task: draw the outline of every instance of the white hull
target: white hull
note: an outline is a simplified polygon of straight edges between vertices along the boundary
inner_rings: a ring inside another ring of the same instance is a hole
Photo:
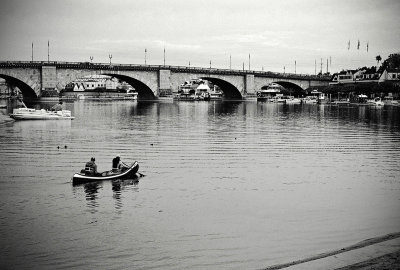
[[[14,109],[12,114],[10,114],[10,117],[16,120],[71,120],[75,118],[71,116],[71,112],[67,110],[57,111],[55,112],[51,111],[47,111],[43,109],[42,110],[38,110],[27,108],[17,108],[19,109]]]
[[[384,106],[385,104],[380,98],[376,98],[372,100],[367,100],[367,104],[378,106]]]
[[[297,98],[291,98],[286,100],[286,104],[301,104],[301,100]]]

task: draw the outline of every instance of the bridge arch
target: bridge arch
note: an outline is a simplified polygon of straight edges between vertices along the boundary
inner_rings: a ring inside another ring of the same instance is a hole
[[[240,99],[242,99],[242,95],[238,89],[238,88],[234,86],[234,85],[227,81],[219,78],[211,77],[201,77],[201,79],[210,81],[211,82],[216,85],[218,85],[223,93],[224,93],[225,99],[235,100]]]
[[[0,77],[4,79],[13,86],[14,86],[18,87],[22,94],[24,98],[36,98],[38,97],[35,91],[26,83],[21,80],[11,76],[3,74],[0,74]]]
[[[108,73],[104,73],[101,75],[105,75],[119,79],[126,82],[132,86],[138,93],[138,98],[144,100],[152,100],[156,99],[154,93],[151,88],[141,81],[132,77],[125,75]]]

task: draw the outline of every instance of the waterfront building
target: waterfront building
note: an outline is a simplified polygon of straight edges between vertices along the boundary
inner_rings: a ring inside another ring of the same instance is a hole
[[[331,85],[340,84],[352,84],[360,82],[361,83],[374,82],[378,82],[380,75],[381,74],[377,73],[375,68],[361,68],[363,69],[353,70],[344,70],[338,73],[333,74],[331,81],[329,84]]]
[[[85,91],[85,89],[82,83],[76,83],[74,84],[73,85],[73,91],[75,92],[79,91],[81,92]]]
[[[333,74],[331,81],[329,84],[331,85],[335,84],[348,83],[354,83],[354,75],[356,72],[356,70],[344,70],[340,72]]]
[[[376,82],[379,78],[380,75],[377,71],[376,73],[376,68],[365,68],[358,70],[354,75],[355,81],[364,82]]]
[[[111,78],[107,76],[98,75],[96,76],[85,77],[77,79],[70,83],[65,87],[66,91],[72,91],[76,92],[91,91],[101,90],[108,91],[116,91],[120,84],[117,78]]]
[[[0,78],[0,98],[7,98],[9,95],[9,88],[5,80]]]
[[[379,82],[390,81],[397,82],[395,81],[400,81],[400,69],[390,69],[388,68],[383,71],[379,78]]]

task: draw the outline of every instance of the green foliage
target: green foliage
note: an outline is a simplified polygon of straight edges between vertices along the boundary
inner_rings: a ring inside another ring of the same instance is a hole
[[[379,65],[379,63],[382,59],[380,55],[378,55],[377,57],[376,55],[377,65]]]
[[[382,73],[385,69],[389,68],[391,69],[400,68],[400,53],[396,53],[394,54],[390,54],[388,58],[385,60],[383,62],[378,71],[380,73]]]
[[[388,82],[380,82],[382,83],[374,82],[369,82],[367,83],[345,84],[334,85],[330,85],[319,89],[319,90],[328,94],[335,94],[339,92],[344,93],[349,93],[349,92],[357,94],[368,94],[366,95],[374,94],[379,95],[382,93],[386,94],[387,93],[400,93],[400,86],[398,83]]]

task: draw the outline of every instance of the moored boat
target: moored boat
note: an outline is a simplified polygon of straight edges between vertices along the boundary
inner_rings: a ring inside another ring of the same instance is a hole
[[[210,100],[222,100],[223,94],[221,91],[216,91],[215,89],[209,92],[210,96]]]
[[[385,96],[383,99],[383,103],[386,105],[397,105],[400,103],[396,100],[394,100],[393,96]]]
[[[138,99],[138,92],[136,92],[133,88],[129,88],[126,93],[126,95],[125,99],[129,99],[136,100]]]
[[[277,94],[276,96],[270,99],[270,101],[277,103],[286,103],[286,97],[281,94]]]
[[[309,96],[305,97],[310,99],[305,100],[310,102],[304,102],[307,103],[312,104],[316,103],[320,104],[326,104],[328,101],[326,96],[325,93],[319,91],[315,89],[311,91]],[[316,102],[315,101],[316,99]]]
[[[338,100],[334,100],[332,103],[337,105],[344,104],[350,104],[350,101],[347,99],[342,99]]]
[[[307,96],[307,97],[303,99],[303,102],[306,104],[317,104],[318,102],[318,98],[315,96]]]
[[[11,116],[10,117],[16,120],[72,120],[75,118],[71,115],[71,111],[67,110],[51,111],[43,110],[45,109],[37,110],[32,108],[28,108],[24,107],[26,108],[19,108],[13,109],[13,113],[9,115]]]
[[[268,101],[275,102],[276,100],[277,99],[273,99],[281,92],[282,87],[279,85],[275,83],[272,83],[268,85],[267,88],[263,88],[258,91],[257,92],[257,101]]]
[[[99,175],[93,175],[86,173],[84,169],[79,173],[75,173],[72,178],[73,185],[74,184],[79,184],[92,182],[108,180],[123,179],[132,179],[137,177],[136,173],[138,172],[139,166],[138,162],[136,160],[130,167],[124,168],[121,170],[116,172],[112,170],[103,172],[98,174]]]
[[[298,98],[293,97],[295,96],[287,96],[286,100],[286,104],[301,104],[301,100]]]
[[[367,104],[378,106],[384,106],[385,104],[380,97],[377,97],[371,100],[367,100]]]
[[[196,90],[193,86],[193,83],[189,81],[184,82],[186,83],[180,85],[178,90],[178,94],[177,94],[172,98],[175,100],[189,101],[193,101],[196,100],[196,94],[195,96]]]

